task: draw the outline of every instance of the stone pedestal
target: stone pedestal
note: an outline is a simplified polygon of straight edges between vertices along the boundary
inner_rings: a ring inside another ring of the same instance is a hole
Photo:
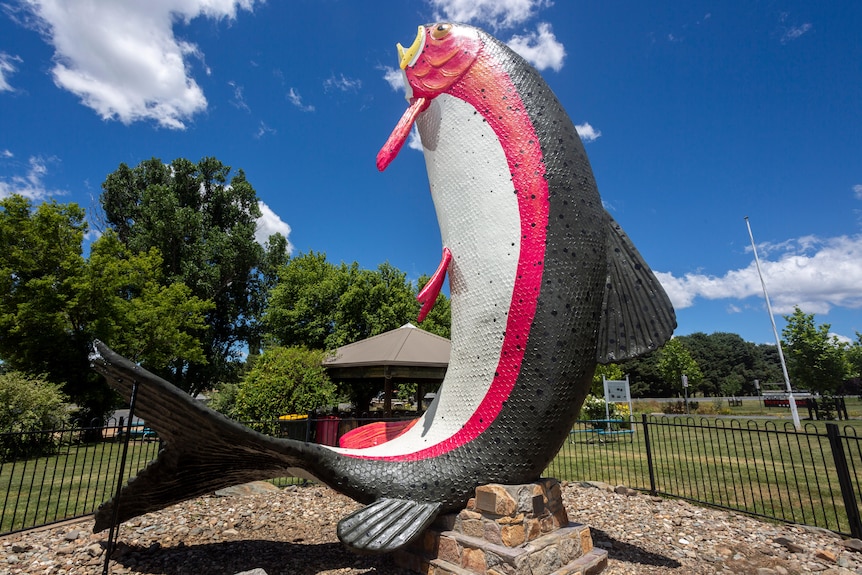
[[[562,500],[560,486],[556,479],[543,479],[535,483],[519,485],[490,484],[478,487],[474,498],[470,500],[466,508],[458,513],[441,516],[416,542],[394,554],[396,563],[402,567],[427,575],[592,575],[600,573],[607,566],[607,551],[594,548],[588,526],[569,522]]]

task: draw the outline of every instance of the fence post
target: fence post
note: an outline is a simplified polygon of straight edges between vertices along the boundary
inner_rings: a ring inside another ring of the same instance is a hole
[[[839,428],[837,424],[831,423],[826,424],[827,433],[834,460],[848,520],[850,528],[851,535],[856,538],[862,538],[862,522],[856,500],[843,446],[839,432]]]
[[[115,544],[115,539],[119,524],[119,515],[120,497],[123,485],[126,462],[131,434],[139,382],[135,379],[132,384],[129,407],[129,417],[122,450],[120,466],[118,471],[117,488],[115,496],[113,500],[111,525],[105,551],[105,559],[103,567],[103,575],[108,575],[110,570],[110,560]]]
[[[648,415],[644,413],[642,416],[642,422],[648,468],[650,485],[650,495],[656,495],[657,491],[656,492],[655,478],[649,434]]]

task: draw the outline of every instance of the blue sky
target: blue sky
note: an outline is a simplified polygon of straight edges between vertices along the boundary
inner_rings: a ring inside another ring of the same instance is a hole
[[[145,159],[214,156],[236,169],[243,169],[265,206],[260,230],[286,233],[295,252],[322,251],[333,261],[357,262],[370,269],[387,260],[413,278],[435,271],[442,248],[421,152],[406,148],[384,173],[377,172],[374,158],[407,105],[397,82],[396,42],[411,43],[418,24],[439,20],[469,22],[507,42],[540,69],[582,134],[604,202],[660,277],[677,309],[680,333],[728,331],[758,343],[774,342],[744,220],[749,216],[779,328],[795,304],[840,335],[852,339],[862,325],[862,3],[849,0],[822,3],[797,0],[657,1],[614,0],[592,3],[565,0],[163,0],[0,0],[0,197],[17,192],[37,200],[74,201],[97,212],[101,182],[123,162],[133,167]]]

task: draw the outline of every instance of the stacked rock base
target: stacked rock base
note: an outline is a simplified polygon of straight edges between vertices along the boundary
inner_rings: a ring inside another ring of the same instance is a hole
[[[556,479],[543,479],[534,483],[519,485],[490,484],[478,487],[474,498],[469,501],[467,507],[458,513],[441,516],[418,540],[395,554],[395,561],[400,566],[425,575],[596,575],[607,567],[607,551],[593,548],[589,527],[570,522],[562,502],[560,486]]]

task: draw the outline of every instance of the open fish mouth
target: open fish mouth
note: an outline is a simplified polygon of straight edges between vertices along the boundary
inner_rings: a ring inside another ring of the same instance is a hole
[[[416,62],[424,47],[425,43],[425,26],[419,25],[417,35],[410,47],[406,49],[398,42],[397,47],[399,58],[399,64],[401,69],[404,70],[409,66],[413,66]]]

